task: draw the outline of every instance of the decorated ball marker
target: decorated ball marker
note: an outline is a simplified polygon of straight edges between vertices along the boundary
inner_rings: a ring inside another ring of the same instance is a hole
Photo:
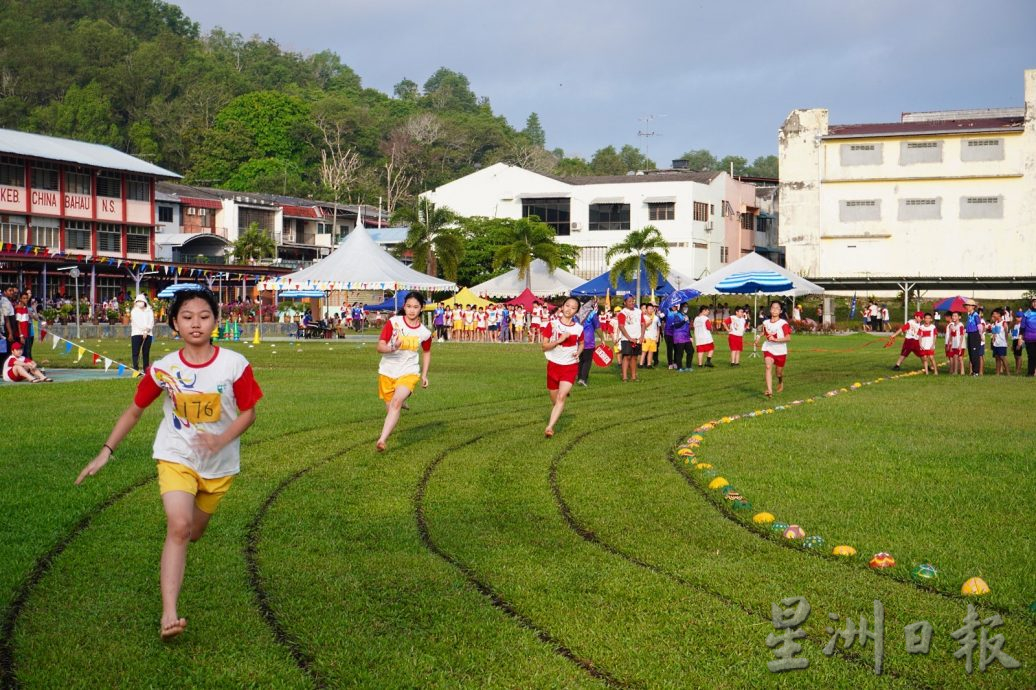
[[[888,552],[880,552],[873,557],[869,562],[869,566],[873,569],[882,569],[894,567],[896,563],[894,558]]]
[[[780,522],[776,522],[771,523],[771,530],[778,533],[782,533],[790,526],[786,523]]]
[[[757,524],[763,525],[767,525],[774,522],[775,516],[768,512],[760,512],[753,516],[753,522]]]
[[[731,491],[729,492],[724,492],[724,498],[728,501],[732,501],[743,500],[743,496],[739,492],[735,491]]]
[[[913,568],[911,572],[911,578],[918,582],[930,582],[938,578],[938,572],[934,565],[927,563],[922,563]]]
[[[744,499],[738,499],[733,501],[731,505],[734,510],[741,511],[746,511],[752,509],[752,504],[748,501]]]
[[[689,448],[683,447],[678,450],[677,455],[685,457],[694,455],[694,451]]]
[[[712,465],[708,463],[698,463],[694,465],[695,469],[700,471],[703,470],[709,470],[714,469]]]
[[[721,489],[730,483],[724,478],[720,476],[718,476],[713,479],[709,482],[708,488],[714,490]]]
[[[704,479],[710,479],[714,478],[718,476],[716,470],[712,469],[706,469],[701,472]]]
[[[803,546],[810,549],[822,549],[825,545],[825,541],[821,535],[809,535],[803,541]]]
[[[838,545],[833,548],[832,553],[833,555],[845,557],[851,557],[856,555],[858,553],[854,547],[847,545]]]
[[[980,577],[972,577],[965,582],[961,589],[961,594],[965,596],[982,596],[990,593],[990,589],[987,583]]]
[[[732,493],[733,492],[737,492],[736,488],[733,485],[729,484],[721,489],[724,494]]]
[[[799,525],[791,524],[782,533],[785,538],[791,540],[797,540],[802,539],[806,536],[804,530]]]

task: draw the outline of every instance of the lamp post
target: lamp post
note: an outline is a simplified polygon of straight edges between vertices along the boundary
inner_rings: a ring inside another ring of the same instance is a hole
[[[80,331],[79,290],[78,279],[81,275],[81,272],[78,267],[74,266],[70,267],[57,269],[60,271],[68,271],[68,275],[74,280],[75,301],[74,310],[76,321],[76,339],[79,340],[81,336]]]

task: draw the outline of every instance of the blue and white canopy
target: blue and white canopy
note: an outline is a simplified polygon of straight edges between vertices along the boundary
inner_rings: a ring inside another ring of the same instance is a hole
[[[308,289],[306,290],[285,290],[278,293],[278,298],[282,299],[315,298],[324,298],[327,294],[322,290]]]
[[[753,252],[715,271],[688,286],[699,291],[702,295],[735,294],[764,294],[778,296],[800,296],[810,294],[823,294],[823,288],[770,261],[761,255]]]
[[[176,293],[182,290],[198,290],[206,288],[206,286],[195,283],[176,283],[168,286],[158,293],[157,298],[164,299],[172,298]]]
[[[752,294],[756,293],[773,294],[792,289],[793,285],[792,281],[786,277],[773,271],[751,271],[728,275],[716,284],[716,291],[727,294]]]

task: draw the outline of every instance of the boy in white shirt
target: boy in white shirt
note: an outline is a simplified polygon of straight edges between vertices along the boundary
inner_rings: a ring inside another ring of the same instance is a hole
[[[693,320],[694,342],[697,353],[699,368],[703,366],[709,368],[714,368],[712,361],[714,349],[714,341],[712,335],[712,320],[710,317],[710,309],[706,306],[702,306],[699,310],[699,315]]]
[[[623,383],[629,380],[637,381],[638,360],[640,355],[643,335],[642,330],[642,315],[641,310],[636,308],[635,297],[631,294],[627,294],[624,300],[624,307],[618,314],[616,324],[618,341],[620,346],[621,374]]]
[[[745,312],[743,306],[737,306],[733,315],[727,317],[723,322],[728,334],[728,343],[731,357],[730,366],[740,366],[740,357],[743,350],[743,338],[746,328],[747,320],[745,317]]]

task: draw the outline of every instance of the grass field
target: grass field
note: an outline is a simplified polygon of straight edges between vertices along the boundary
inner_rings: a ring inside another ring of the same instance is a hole
[[[191,547],[181,606],[189,630],[172,644],[158,641],[158,558],[165,528],[149,448],[160,416],[156,404],[101,474],[76,488],[71,481],[98,449],[135,388],[130,379],[0,388],[5,433],[0,445],[0,607],[4,612],[0,657],[3,684],[27,687],[825,687],[1033,687],[1036,683],[1036,576],[1032,424],[1036,385],[1024,378],[903,377],[827,398],[825,392],[888,376],[894,354],[868,336],[800,336],[793,340],[785,393],[769,403],[763,399],[761,359],[730,369],[721,350],[714,370],[644,372],[640,383],[621,384],[613,372],[595,368],[589,390],[576,390],[553,440],[541,437],[548,413],[543,356],[531,346],[436,345],[429,389],[417,394],[383,456],[372,449],[384,412],[375,395],[376,352],[370,343],[234,344],[250,358],[266,394],[256,424],[243,439],[243,469],[202,541]],[[1024,664],[1013,672],[996,665],[968,677],[951,633],[961,627],[970,601],[982,617],[1002,616],[1003,650]],[[810,668],[782,675],[769,673],[772,602],[803,595],[813,607],[801,643]],[[875,676],[873,643],[824,655],[830,613],[872,622],[875,599],[885,610],[884,670]],[[752,502],[753,511],[736,512],[676,450],[701,423],[764,409],[768,405],[788,408],[716,426],[694,452]],[[826,538],[828,549],[807,551],[751,524],[758,509]],[[929,654],[907,654],[904,626],[924,619],[935,629]],[[975,601],[959,596],[961,582],[976,574],[990,583],[991,594]],[[910,580],[910,568],[926,560],[937,566],[941,577],[923,588]],[[892,553],[898,564],[889,572],[871,572],[866,561],[878,550]],[[828,556],[833,544],[855,545],[856,559]]]

